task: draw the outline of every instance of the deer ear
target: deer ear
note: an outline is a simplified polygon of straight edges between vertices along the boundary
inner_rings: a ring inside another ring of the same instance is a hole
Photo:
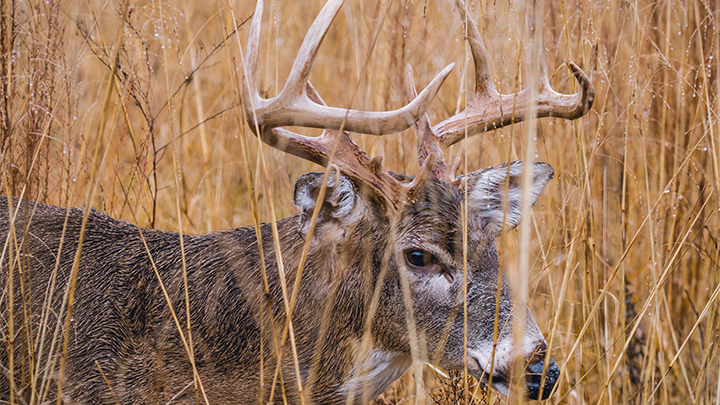
[[[359,191],[353,182],[344,175],[331,172],[326,185],[324,199],[317,220],[313,238],[319,237],[337,239],[344,237],[345,230],[361,219],[364,204],[361,200]],[[306,235],[309,231],[313,214],[323,181],[324,172],[313,172],[301,175],[295,183],[294,198],[294,205],[300,209],[299,230]]]
[[[522,186],[522,177],[524,169],[524,162],[516,161],[508,164],[503,164],[476,171],[468,175],[468,204],[470,215],[478,221],[483,229],[496,236],[501,235],[504,218],[506,232],[512,230],[519,224],[521,217],[523,193]],[[554,174],[552,166],[543,162],[533,162],[532,167],[532,178],[530,205],[534,204],[537,198]]]

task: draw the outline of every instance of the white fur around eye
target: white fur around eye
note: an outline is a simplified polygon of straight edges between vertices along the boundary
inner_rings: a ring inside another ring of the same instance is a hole
[[[523,192],[522,187],[522,177],[525,163],[519,161],[503,164],[480,170],[468,175],[468,187],[470,191],[468,197],[469,208],[472,214],[480,223],[485,230],[497,236],[501,233],[504,219],[506,231],[512,230],[519,224],[521,217]],[[541,162],[533,162],[532,167],[533,180],[531,190],[530,203],[534,204],[543,189],[554,174],[553,168],[549,164]]]

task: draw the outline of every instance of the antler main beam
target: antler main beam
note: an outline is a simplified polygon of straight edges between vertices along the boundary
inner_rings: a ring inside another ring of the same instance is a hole
[[[463,0],[455,0],[462,21],[467,21],[467,29],[466,36],[475,65],[475,91],[474,98],[464,111],[443,121],[432,128],[444,149],[469,136],[479,134],[530,118],[555,117],[573,120],[582,116],[590,110],[594,101],[594,88],[586,74],[574,62],[568,62],[569,66],[580,85],[580,91],[574,94],[564,94],[556,92],[550,85],[546,72],[543,70],[540,79],[540,86],[536,101],[536,114],[532,117],[526,116],[530,102],[527,89],[513,94],[501,94],[496,90],[493,80],[488,53],[480,36],[477,26],[469,14]]]
[[[275,98],[264,99],[259,96],[255,78],[258,60],[258,53],[263,1],[258,0],[250,29],[246,55],[245,76],[243,90],[244,101],[248,121],[253,131],[260,127],[270,128],[285,126],[298,126],[340,130],[377,135],[382,135],[402,131],[413,125],[427,110],[443,82],[455,65],[449,65],[438,74],[414,101],[399,109],[385,112],[371,112],[331,107],[314,102],[307,96],[306,85],[311,67],[319,47],[344,0],[329,0],[309,29],[299,50],[285,86]]]

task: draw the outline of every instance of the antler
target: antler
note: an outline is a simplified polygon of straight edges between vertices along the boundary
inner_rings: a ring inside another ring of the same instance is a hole
[[[467,37],[475,64],[476,86],[474,98],[465,110],[432,127],[425,113],[454,64],[443,69],[420,94],[416,92],[411,68],[406,69],[406,89],[410,102],[400,109],[386,112],[370,112],[328,107],[308,81],[309,72],[320,45],[344,0],[329,0],[308,30],[284,87],[276,97],[266,100],[259,96],[255,78],[257,64],[263,0],[258,0],[250,29],[244,70],[243,97],[246,118],[252,130],[266,143],[276,148],[326,167],[332,162],[347,176],[371,188],[395,209],[400,208],[410,194],[430,176],[452,183],[457,162],[451,168],[444,162],[442,150],[465,138],[526,119],[529,102],[527,89],[513,94],[499,94],[494,85],[488,55],[474,21],[470,19],[462,0],[455,0],[462,18],[468,22]],[[401,131],[415,124],[419,135],[419,152],[420,172],[411,183],[403,183],[381,167],[382,156],[371,159],[343,130],[376,135],[382,135]],[[550,116],[575,119],[589,111],[594,100],[594,89],[587,75],[571,61],[569,65],[582,89],[573,95],[560,94],[551,88],[546,73],[542,71],[534,118]],[[289,125],[321,128],[325,129],[320,137],[308,137],[280,128]]]
[[[434,126],[432,130],[437,137],[442,148],[446,148],[469,136],[478,134],[510,124],[526,120],[529,103],[527,89],[513,94],[500,94],[494,86],[488,53],[481,38],[476,24],[468,13],[463,0],[455,0],[461,19],[467,22],[466,38],[469,44],[475,67],[475,91],[474,98],[464,111],[445,120]],[[594,101],[594,88],[586,74],[574,62],[568,62],[569,66],[580,85],[580,91],[574,94],[561,94],[552,89],[544,68],[540,78],[540,86],[536,101],[536,113],[533,118],[540,118],[550,116],[564,118],[571,120],[579,118],[589,111]]]
[[[417,98],[402,108],[386,112],[370,112],[329,107],[322,100],[308,80],[310,69],[321,43],[344,0],[329,0],[309,29],[299,50],[285,86],[275,98],[263,99],[258,94],[255,76],[257,67],[263,0],[258,0],[249,33],[243,84],[243,95],[246,118],[251,129],[266,143],[278,149],[326,167],[332,161],[345,175],[368,186],[387,200],[393,208],[398,209],[407,196],[429,173],[428,169],[435,161],[435,155],[426,157],[420,173],[412,183],[402,183],[381,167],[382,157],[371,159],[352,139],[344,130],[361,133],[380,135],[398,132],[409,128],[423,116],[442,84],[453,68],[454,63],[442,70],[420,94]],[[282,126],[301,126],[327,129],[318,137],[308,137],[280,128]]]

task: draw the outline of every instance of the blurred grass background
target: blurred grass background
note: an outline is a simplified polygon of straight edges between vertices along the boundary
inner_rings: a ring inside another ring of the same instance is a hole
[[[591,112],[575,122],[545,118],[538,123],[535,157],[554,166],[556,175],[533,210],[532,268],[528,301],[563,373],[552,403],[718,404],[720,400],[719,236],[720,110],[720,0],[650,1],[546,1],[541,5],[546,59],[554,88],[569,94],[576,86],[563,63],[572,59],[593,76],[597,99]],[[200,233],[252,224],[249,183],[255,184],[261,220],[270,220],[270,208],[280,217],[293,215],[292,188],[297,175],[321,168],[268,147],[261,148],[269,173],[262,172],[257,140],[242,123],[239,90],[232,84],[242,65],[237,38],[244,46],[254,1],[130,1],[124,25],[121,1],[0,0],[2,10],[0,48],[0,113],[0,179],[4,193],[63,206],[84,205],[94,177],[98,179],[92,207],[143,226]],[[405,104],[401,77],[406,63],[413,64],[417,85],[424,86],[444,65],[458,63],[428,113],[435,123],[462,109],[473,83],[472,67],[455,7],[446,0],[347,0],[326,38],[312,70],[311,81],[330,105],[347,107],[356,88],[353,109],[390,110]],[[283,85],[304,35],[324,1],[271,0],[266,2],[258,79],[261,96],[274,96]],[[490,53],[498,89],[506,93],[523,89],[525,3],[482,0],[470,4]],[[470,171],[524,156],[523,128],[521,124],[469,139],[446,151],[449,161],[461,155]],[[417,170],[414,134],[409,131],[383,137],[353,136],[369,155],[383,154],[388,168],[413,175]],[[462,403],[461,378],[427,367],[422,374],[428,402]],[[414,374],[409,373],[376,402],[380,403],[415,402]],[[512,275],[517,265],[518,231],[498,242],[505,270]],[[248,142],[252,172],[245,172],[240,142]],[[476,403],[504,402],[503,397],[477,392]],[[100,147],[99,165],[93,175],[93,151]],[[296,129],[309,135],[320,131]]]

